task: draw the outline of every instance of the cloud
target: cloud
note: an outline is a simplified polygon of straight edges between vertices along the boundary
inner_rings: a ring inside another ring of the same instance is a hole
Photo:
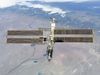
[[[64,14],[71,12],[69,11],[65,11],[59,8],[50,6],[48,5],[38,4],[34,4],[27,2],[23,2],[19,4],[22,5],[26,5],[27,7],[31,7],[40,9],[48,13],[49,14],[53,14],[57,13],[61,15],[63,17],[66,15]]]
[[[64,17],[66,13],[71,12],[69,11],[65,11],[59,8],[47,5],[39,4],[33,4],[29,2],[25,2],[28,1],[32,1],[30,0],[5,0],[7,1],[3,0],[1,1],[0,2],[0,8],[4,8],[9,7],[16,4],[22,5],[26,5],[27,7],[31,7],[40,9],[44,11],[49,14],[55,14],[56,13],[62,16],[63,17]]]
[[[15,1],[11,0],[10,1],[8,0],[0,0],[0,8],[7,7],[15,4]]]
[[[4,8],[12,6],[18,3],[19,2],[28,1],[32,1],[30,0],[0,0],[0,8]]]
[[[66,2],[72,1],[72,2],[97,1],[97,0],[0,0],[0,8],[10,7],[9,6],[15,5],[16,3],[18,3],[18,2],[25,2],[25,1],[64,2],[66,1]],[[98,0],[99,1],[99,0]]]
[[[47,5],[35,4],[34,3],[33,8],[39,8],[46,12],[48,12],[50,14],[58,13],[59,14],[63,16],[63,15],[67,12],[62,10],[62,9],[54,7]]]

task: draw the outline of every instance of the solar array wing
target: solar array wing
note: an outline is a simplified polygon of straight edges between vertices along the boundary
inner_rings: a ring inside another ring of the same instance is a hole
[[[7,38],[7,43],[33,43],[42,44],[43,40],[42,38]]]
[[[42,38],[43,34],[43,31],[39,30],[9,30],[7,34],[8,35],[7,42],[7,43],[11,43],[24,44],[33,43],[38,44],[42,44],[43,42],[43,36]]]
[[[43,35],[43,31],[39,30],[9,30],[8,33],[8,35],[19,35],[23,36],[23,35],[28,36],[31,35],[29,36],[37,35],[35,36]]]
[[[92,43],[93,41],[93,30],[91,29],[56,29],[54,33],[55,35],[54,41],[57,42],[83,42]],[[57,35],[59,36],[56,36]]]
[[[91,42],[92,43],[93,42],[93,38],[91,37],[55,37],[54,41],[55,39],[55,42]]]
[[[54,34],[61,34],[59,35],[63,34],[61,35],[66,34],[85,34],[90,35],[88,34],[93,34],[93,33],[92,29],[56,29],[54,32]]]

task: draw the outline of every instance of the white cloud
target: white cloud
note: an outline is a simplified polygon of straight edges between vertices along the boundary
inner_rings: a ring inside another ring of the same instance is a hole
[[[36,0],[0,0],[0,8],[4,8],[7,7],[14,5],[18,2],[31,1],[38,1]],[[77,2],[90,1],[97,1],[95,0],[37,0],[39,1],[52,2],[63,2],[67,1],[68,3],[68,1]]]
[[[71,12],[69,11],[65,11],[59,8],[50,6],[48,5],[37,4],[33,4],[28,2],[23,2],[19,4],[22,5],[26,5],[27,7],[31,7],[40,9],[50,14],[58,13],[59,14],[63,17],[64,17],[66,13]]]
[[[24,2],[26,1],[18,3],[18,5],[24,5],[28,7],[33,7],[33,4],[28,2]]]
[[[67,12],[62,10],[62,9],[50,6],[47,5],[35,4],[34,3],[33,8],[39,8],[46,12],[48,12],[50,14],[58,13],[59,14],[63,16],[63,15]]]
[[[33,4],[25,1],[30,1],[32,0],[5,0],[7,1],[3,0],[5,1],[0,1],[0,8],[3,8],[11,6],[17,4],[22,5],[26,5],[28,7],[38,8],[48,13],[48,14],[52,14],[57,13],[61,15],[63,18],[65,15],[65,13],[71,12],[69,11],[65,11],[59,8],[50,6],[49,5],[35,4]],[[10,1],[10,3],[8,2]]]
[[[3,8],[8,7],[14,5],[18,2],[29,1],[31,0],[0,0],[0,8]]]
[[[7,7],[15,4],[15,1],[11,0],[10,1],[8,0],[0,0],[0,8]]]

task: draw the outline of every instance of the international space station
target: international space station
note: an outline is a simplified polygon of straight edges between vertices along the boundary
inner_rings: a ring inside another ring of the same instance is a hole
[[[8,30],[7,33],[7,37],[8,35],[7,40],[7,44],[47,44],[47,48],[46,52],[47,60],[50,62],[53,57],[54,44],[56,43],[60,43],[58,42],[63,43],[63,42],[70,43],[68,42],[75,43],[93,43],[93,30],[91,29],[75,29],[61,28],[57,28],[56,25],[56,19],[54,18],[53,17],[51,21],[50,22],[50,26],[51,24],[50,28],[42,28],[31,30]],[[24,37],[26,36],[31,36],[29,37]]]

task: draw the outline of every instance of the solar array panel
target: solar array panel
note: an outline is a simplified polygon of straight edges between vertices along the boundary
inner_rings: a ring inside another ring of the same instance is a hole
[[[92,34],[93,34],[93,33],[92,29],[56,29],[54,32],[54,34],[89,34],[87,35]]]
[[[42,44],[43,40],[43,38],[7,38],[7,43],[31,43]]]
[[[8,33],[8,35],[19,35],[23,36],[23,35],[28,36],[31,35],[29,36],[37,35],[35,36],[43,35],[43,31],[39,30],[9,30]]]
[[[93,42],[93,38],[91,37],[56,37],[54,38],[55,42]]]

